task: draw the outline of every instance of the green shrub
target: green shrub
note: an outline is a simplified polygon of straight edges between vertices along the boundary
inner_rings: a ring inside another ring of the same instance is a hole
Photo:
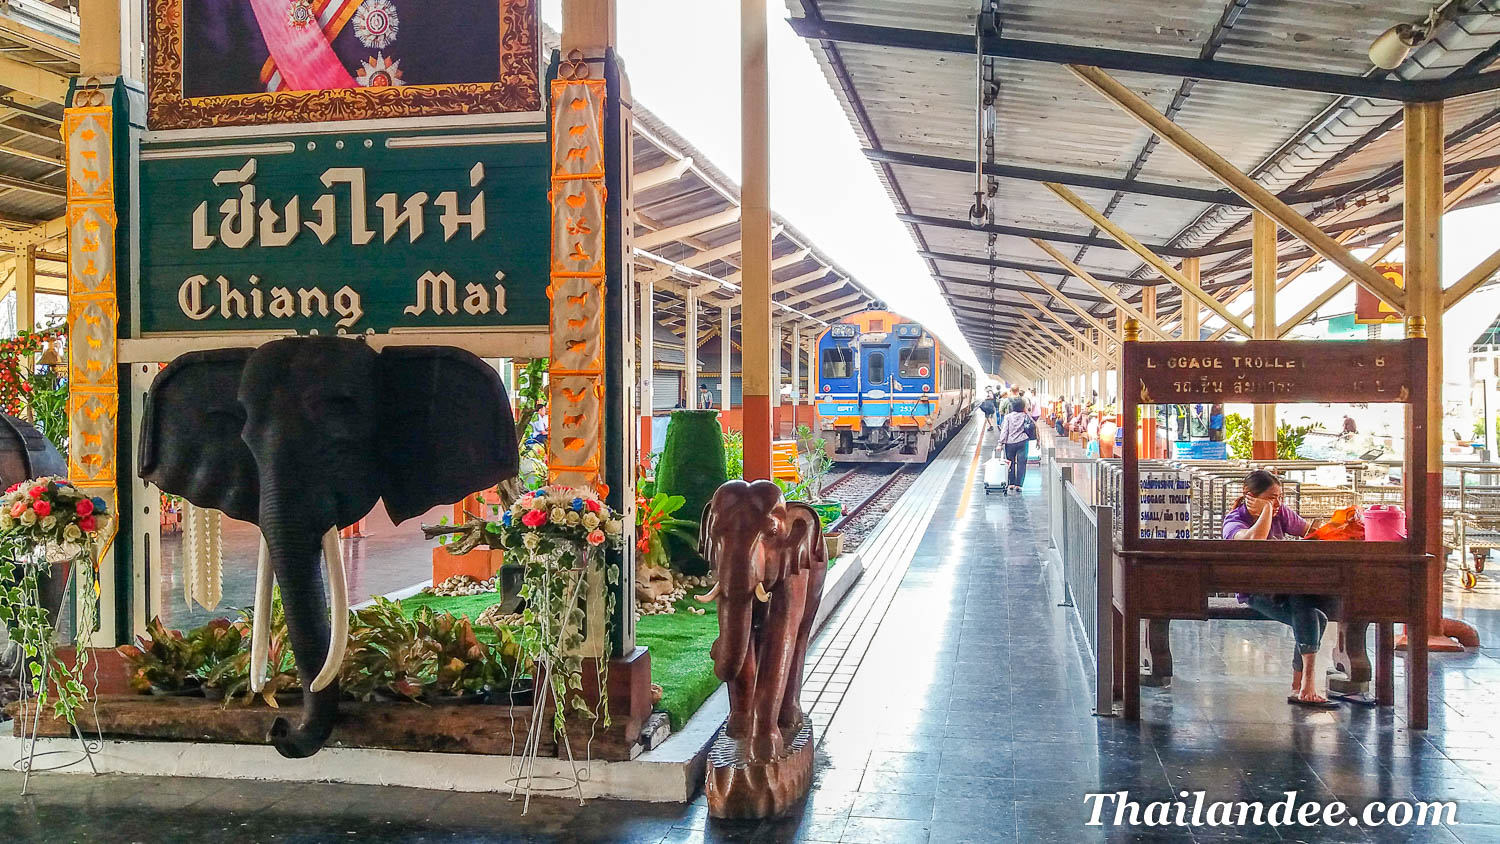
[[[658,467],[655,494],[684,497],[682,512],[688,518],[699,516],[717,489],[727,480],[723,434],[715,411],[678,410],[671,414],[664,447]],[[667,547],[672,566],[689,575],[706,573],[709,565],[698,554],[694,543],[668,534]]]
[[[1252,455],[1251,422],[1243,415],[1232,413],[1225,416],[1225,437],[1230,457],[1237,459],[1249,459]]]

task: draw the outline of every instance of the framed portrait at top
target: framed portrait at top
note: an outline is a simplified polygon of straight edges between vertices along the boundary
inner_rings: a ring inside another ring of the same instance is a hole
[[[538,0],[148,0],[148,128],[155,130],[244,126],[451,115],[540,112],[541,106]]]

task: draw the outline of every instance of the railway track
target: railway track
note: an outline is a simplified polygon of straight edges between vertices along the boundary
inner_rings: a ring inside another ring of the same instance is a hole
[[[824,497],[840,501],[844,506],[843,515],[828,526],[828,530],[844,534],[843,548],[845,553],[857,548],[899,497],[916,479],[920,472],[908,471],[909,465],[899,464],[894,467],[877,465],[861,465],[837,477],[823,488]]]

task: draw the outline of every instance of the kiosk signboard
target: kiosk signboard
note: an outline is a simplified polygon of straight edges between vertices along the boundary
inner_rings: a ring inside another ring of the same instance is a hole
[[[548,146],[545,132],[526,126],[515,130],[368,132],[299,136],[252,144],[150,145],[143,150],[141,168],[141,256],[139,329],[143,334],[238,331],[365,334],[407,329],[542,328],[548,324]]]
[[[1316,341],[1249,341],[1241,343],[1162,342],[1137,344],[1127,349],[1135,365],[1125,370],[1134,373],[1133,383],[1124,386],[1137,404],[1170,404],[1227,402],[1255,403],[1332,402],[1408,402],[1411,376],[1408,351],[1401,340],[1352,343],[1332,343]]]

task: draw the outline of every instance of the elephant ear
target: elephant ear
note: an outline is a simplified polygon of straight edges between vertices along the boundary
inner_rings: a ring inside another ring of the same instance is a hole
[[[807,504],[800,502],[788,502],[788,509],[798,513],[801,520],[808,525],[809,537],[807,547],[798,550],[798,566],[802,568],[821,566],[826,569],[828,562],[827,548],[824,539],[821,520],[816,510]]]
[[[179,495],[198,507],[216,509],[240,521],[259,522],[259,473],[254,457],[241,437],[246,416],[237,398],[242,371],[253,349],[224,349],[184,353],[155,377],[146,399],[140,445],[139,475],[168,494]]]
[[[519,474],[519,447],[514,417],[499,373],[473,354],[453,347],[389,347],[380,354],[382,396],[379,441],[386,462],[384,484],[381,491],[389,517],[397,524],[439,505],[453,503]]]

